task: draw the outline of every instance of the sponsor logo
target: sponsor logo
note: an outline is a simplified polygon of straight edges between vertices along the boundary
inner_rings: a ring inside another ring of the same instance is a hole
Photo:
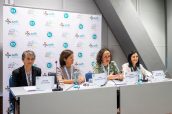
[[[11,8],[10,11],[12,14],[16,14],[17,10],[16,12],[16,8]]]
[[[69,14],[68,13],[64,13],[64,18],[69,18]]]
[[[51,33],[53,32],[47,32],[47,37],[51,38],[53,34]]]
[[[42,13],[46,16],[54,16],[55,15],[54,12],[46,11],[45,11]]]
[[[50,43],[44,42],[43,45],[45,47],[54,47],[54,43]]]
[[[84,38],[86,36],[84,34],[80,34],[76,33],[75,36],[77,38]]]
[[[33,40],[32,41],[28,41],[27,46],[32,48],[36,48],[37,43]]]
[[[91,27],[92,30],[96,30],[97,26],[97,24],[92,24]]]
[[[53,52],[49,51],[50,52],[46,52],[45,55],[46,58],[53,58],[54,56]]]
[[[90,19],[93,20],[98,20],[100,18],[97,16],[90,16]]]
[[[32,20],[29,22],[30,26],[35,26],[35,22],[36,21]]]
[[[83,24],[79,24],[79,29],[83,29],[84,27],[84,25]]]
[[[97,48],[98,46],[98,44],[91,44],[90,42],[89,47],[92,48]]]
[[[78,57],[81,58],[83,57],[83,53],[82,52],[78,52]]]
[[[68,48],[68,43],[64,42],[66,43],[63,43],[63,47],[66,48]]]
[[[27,37],[32,36],[37,36],[37,32],[34,32],[26,31],[25,34]]]
[[[96,62],[92,61],[91,64],[92,67],[96,66]]]
[[[82,62],[75,62],[75,65],[78,66],[83,66],[85,64]]]
[[[13,62],[12,62],[8,64],[8,69],[11,70],[18,68],[19,65],[17,63]]]
[[[53,66],[51,62],[48,62],[46,65],[48,69],[51,69]]]
[[[10,47],[14,47],[13,48],[17,46],[15,45],[17,45],[15,41],[11,41],[10,43]]]
[[[16,53],[13,53],[11,54],[8,52],[4,55],[8,58],[18,58],[20,56]]]
[[[62,27],[66,27],[66,28],[70,27],[70,24],[61,22],[60,25]]]
[[[8,18],[4,21],[8,24],[18,24],[18,20],[12,20]]]
[[[92,37],[92,39],[97,39],[97,35],[95,34],[93,34]]]
[[[14,29],[9,29],[8,34],[8,35],[15,36],[17,35],[17,31]]]

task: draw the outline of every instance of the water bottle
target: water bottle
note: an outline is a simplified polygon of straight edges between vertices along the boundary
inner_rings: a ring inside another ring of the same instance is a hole
[[[137,84],[142,84],[142,80],[143,76],[141,71],[142,70],[138,69],[138,80]]]
[[[78,79],[79,74],[78,71],[76,71],[73,73],[74,79],[74,88],[79,88]]]

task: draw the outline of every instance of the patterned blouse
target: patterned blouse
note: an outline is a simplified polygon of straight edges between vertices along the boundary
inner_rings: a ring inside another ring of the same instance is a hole
[[[103,64],[100,65],[98,64],[97,63],[95,67],[93,67],[93,73],[99,74],[100,73],[104,73],[104,72],[108,73],[108,66],[103,66]],[[116,74],[120,73],[119,69],[116,63],[117,62],[111,62],[109,65],[109,74],[114,73],[112,74]]]

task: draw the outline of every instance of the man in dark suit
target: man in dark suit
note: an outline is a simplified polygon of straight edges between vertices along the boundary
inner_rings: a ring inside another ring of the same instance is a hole
[[[12,75],[13,87],[28,86],[34,86],[35,84],[36,76],[41,76],[41,69],[37,67],[33,66],[34,62],[36,57],[34,52],[30,50],[26,50],[28,51],[24,51],[22,55],[22,60],[24,64],[23,66],[18,68],[19,69],[15,69],[12,73]]]

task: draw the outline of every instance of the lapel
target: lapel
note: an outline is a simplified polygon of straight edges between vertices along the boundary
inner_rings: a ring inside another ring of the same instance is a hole
[[[32,85],[35,85],[35,79],[37,74],[36,73],[35,68],[36,67],[32,66]]]

